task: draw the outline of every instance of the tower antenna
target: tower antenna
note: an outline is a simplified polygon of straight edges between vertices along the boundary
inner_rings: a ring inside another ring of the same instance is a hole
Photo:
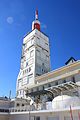
[[[38,20],[38,9],[36,9],[35,15],[35,19]]]
[[[9,92],[9,99],[11,99],[11,89]]]

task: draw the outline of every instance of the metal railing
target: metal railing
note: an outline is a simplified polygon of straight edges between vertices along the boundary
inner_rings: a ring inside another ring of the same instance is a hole
[[[0,112],[7,113],[9,113],[9,108],[6,108],[0,107]]]

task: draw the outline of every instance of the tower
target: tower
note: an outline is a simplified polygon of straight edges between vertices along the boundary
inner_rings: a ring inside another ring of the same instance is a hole
[[[32,23],[32,31],[26,35],[23,39],[22,51],[21,62],[20,70],[18,75],[16,88],[17,96],[18,97],[25,97],[25,93],[24,89],[25,87],[28,88],[32,85],[37,84],[36,82],[35,84],[35,77],[39,76],[50,71],[50,58],[49,43],[49,39],[47,35],[45,35],[42,31],[41,33],[40,27],[40,23],[38,19],[38,11],[37,9],[35,15],[35,19]]]

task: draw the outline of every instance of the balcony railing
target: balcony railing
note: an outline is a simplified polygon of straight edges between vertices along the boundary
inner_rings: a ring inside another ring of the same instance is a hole
[[[9,113],[9,108],[6,108],[0,107],[0,112],[7,113]]]

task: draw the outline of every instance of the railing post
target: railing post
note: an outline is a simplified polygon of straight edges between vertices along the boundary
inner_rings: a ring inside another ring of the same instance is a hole
[[[29,120],[30,120],[30,109],[29,111]]]

